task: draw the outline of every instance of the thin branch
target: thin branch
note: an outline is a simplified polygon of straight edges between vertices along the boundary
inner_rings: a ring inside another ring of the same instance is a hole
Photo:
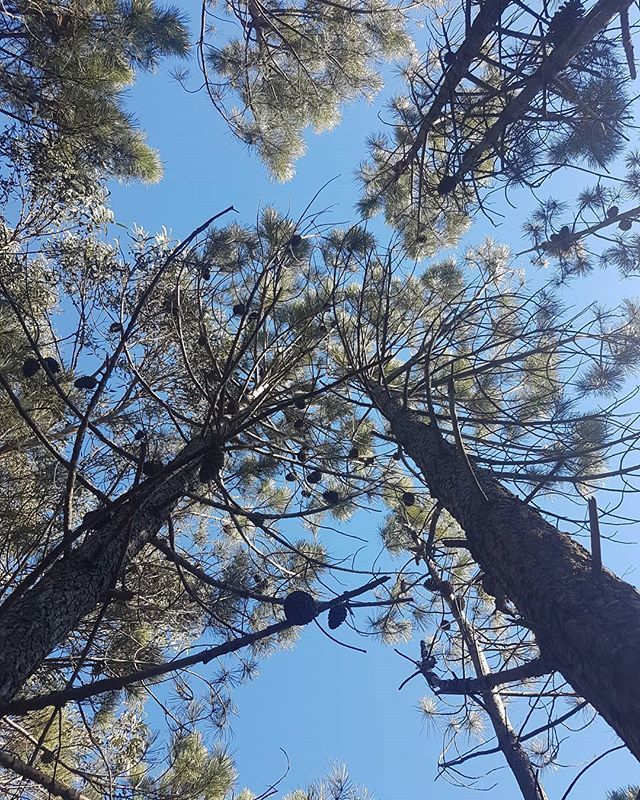
[[[261,630],[236,638],[225,643],[173,661],[155,665],[128,675],[94,681],[85,685],[9,703],[0,708],[0,716],[11,714],[19,715],[51,706],[60,708],[69,702],[81,700],[106,692],[116,691],[134,683],[142,682],[201,663],[206,664],[215,658],[234,652],[263,639],[290,628],[293,624],[285,620],[273,624]],[[389,580],[389,576],[382,576],[371,581],[363,586],[345,593],[329,601],[318,604],[318,615],[336,605],[341,605],[347,600],[371,590]]]
[[[533,677],[538,677],[551,673],[549,668],[540,658],[519,666],[494,673],[487,674],[480,678],[454,679],[447,680],[431,679],[437,694],[459,694],[466,695],[479,693],[509,683]]]

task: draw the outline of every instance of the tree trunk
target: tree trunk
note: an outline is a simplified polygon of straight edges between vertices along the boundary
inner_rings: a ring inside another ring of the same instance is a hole
[[[487,686],[480,691],[482,703],[492,725],[499,747],[505,758],[520,789],[524,800],[547,800],[547,796],[538,778],[537,773],[510,722],[499,688]],[[492,673],[481,646],[478,643],[474,628],[456,601],[450,590],[441,590],[443,597],[455,619],[466,644],[477,678],[481,680]],[[431,577],[439,581],[440,576],[435,564],[431,559],[425,559]]]
[[[143,482],[117,509],[117,513],[99,524],[96,530],[87,534],[83,543],[67,552],[21,597],[12,604],[10,598],[5,610],[0,612],[0,704],[10,701],[47,656],[75,629],[80,620],[106,599],[122,569],[166,523],[170,514],[196,478],[199,465],[197,455],[205,448],[201,440],[188,443],[167,469],[167,477],[163,480],[160,475]]]
[[[395,439],[418,466],[431,493],[458,522],[465,532],[472,557],[516,606],[523,620],[534,633],[543,658],[550,668],[559,671],[578,693],[598,711],[617,733],[636,757],[640,759],[640,695],[637,679],[640,660],[640,592],[605,569],[594,573],[589,552],[546,521],[541,515],[500,484],[490,472],[474,469],[486,500],[473,480],[458,448],[444,439],[435,425],[425,423],[419,415],[405,408],[380,388],[372,387],[370,391],[383,416],[389,421]]]

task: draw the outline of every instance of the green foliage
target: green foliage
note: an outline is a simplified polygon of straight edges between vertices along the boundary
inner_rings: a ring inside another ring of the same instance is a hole
[[[631,785],[625,788],[607,791],[606,800],[636,800],[640,787]]]
[[[210,753],[205,746],[200,735],[196,733],[175,736],[171,744],[170,767],[158,781],[156,785],[138,787],[140,791],[153,791],[159,800],[224,800],[228,795],[236,780],[236,775],[233,763],[228,755],[219,748]]]
[[[161,8],[152,0],[93,0],[86,2],[49,0],[43,3],[30,0],[16,0],[5,7],[1,24],[4,44],[0,71],[0,106],[10,121],[4,132],[5,138],[26,153],[31,167],[31,182],[47,181],[47,173],[62,170],[69,180],[88,175],[159,180],[162,166],[157,155],[146,143],[144,135],[136,128],[133,117],[124,108],[124,91],[133,81],[137,70],[153,70],[164,56],[184,56],[188,50],[188,36],[182,15],[174,8]]]
[[[208,65],[220,80],[219,85],[211,81],[217,107],[222,110],[232,130],[246,143],[257,150],[269,169],[278,179],[285,180],[293,176],[293,164],[304,152],[303,132],[310,125],[317,132],[331,129],[339,122],[341,106],[360,95],[370,99],[381,89],[382,81],[375,67],[384,60],[405,53],[409,46],[402,11],[384,0],[349,0],[345,3],[326,3],[319,0],[307,0],[299,3],[278,2],[260,6],[250,2],[224,7],[227,14],[233,13],[240,25],[243,34],[221,47],[210,45],[207,54]],[[228,108],[227,95],[240,100],[241,108]]]
[[[434,134],[432,158],[421,163],[418,169],[407,169],[406,153],[411,147],[422,118],[422,107],[427,101],[424,90],[414,89],[410,96],[396,97],[390,105],[393,118],[392,133],[372,136],[368,143],[369,159],[361,164],[358,175],[362,188],[362,197],[358,209],[367,218],[383,211],[386,223],[400,232],[408,254],[418,258],[433,254],[442,248],[456,243],[468,227],[469,222],[465,209],[468,199],[466,191],[462,190],[446,196],[439,196],[436,191],[445,163],[442,153],[446,141],[439,131]],[[418,68],[415,64],[406,69],[408,82]]]
[[[411,258],[437,253],[465,233],[478,195],[496,176],[525,186],[550,164],[605,166],[619,153],[629,118],[616,43],[599,36],[546,89],[544,110],[536,100],[504,129],[498,150],[487,147],[449,192],[443,189],[473,145],[483,145],[493,124],[557,41],[557,23],[543,47],[537,37],[500,52],[487,42],[456,90],[457,106],[443,108],[421,146],[415,147],[438,85],[449,78],[437,47],[414,59],[402,7],[377,2],[243,5],[226,8],[241,24],[241,37],[207,50],[207,63],[221,82],[207,85],[236,133],[259,152],[276,177],[290,177],[308,125],[323,131],[336,123],[345,102],[378,91],[382,58],[413,56],[402,72],[409,89],[391,103],[392,131],[371,139],[369,160],[361,166],[364,214],[383,212],[402,243],[384,251],[364,226],[326,231],[312,214],[294,221],[267,207],[254,227],[212,227],[177,250],[164,229],[155,237],[137,228],[130,253],[105,242],[103,224],[110,219],[100,181],[107,177],[158,179],[159,163],[123,106],[123,92],[139,70],[155,69],[162,57],[186,54],[188,43],[181,13],[148,0],[23,3],[6,6],[0,104],[12,121],[0,146],[2,199],[49,223],[2,228],[0,268],[0,371],[6,402],[0,406],[1,592],[10,599],[55,563],[69,563],[79,542],[94,541],[127,499],[126,535],[136,534],[141,515],[165,514],[159,536],[135,551],[128,539],[115,583],[56,646],[23,687],[24,697],[109,678],[111,689],[58,714],[26,714],[23,729],[2,729],[2,745],[94,797],[224,800],[234,791],[235,771],[228,755],[205,738],[205,731],[225,729],[233,712],[232,688],[257,674],[257,658],[296,643],[299,628],[258,638],[232,663],[217,658],[217,670],[140,677],[139,670],[164,664],[206,642],[219,645],[283,621],[283,597],[298,587],[323,600],[343,592],[350,562],[333,535],[357,508],[389,508],[381,533],[386,552],[396,557],[394,580],[376,590],[377,607],[367,613],[349,604],[349,619],[387,643],[409,643],[416,631],[425,631],[421,670],[425,678],[486,673],[474,648],[486,647],[496,669],[530,660],[537,652],[529,631],[517,630],[502,588],[477,569],[457,524],[431,499],[372,402],[377,384],[386,385],[468,456],[469,470],[487,469],[532,503],[591,492],[616,475],[611,461],[637,442],[617,399],[640,368],[640,305],[630,302],[611,312],[597,307],[569,317],[557,293],[558,282],[589,271],[595,262],[578,227],[588,215],[612,220],[611,205],[640,193],[640,156],[629,154],[627,178],[617,191],[600,184],[581,191],[575,211],[552,199],[540,206],[526,227],[539,256],[559,262],[558,279],[531,293],[506,249],[489,242],[418,271]],[[467,740],[488,738],[471,693],[452,715],[439,697],[421,702],[423,714],[442,721],[447,752]],[[291,794],[286,800],[365,800],[341,768],[326,779]],[[639,244],[627,220],[599,257],[628,276],[637,270]],[[174,732],[166,752],[153,746],[160,725],[145,712],[152,696]],[[539,767],[555,762],[556,743],[545,737],[530,744],[529,755]],[[216,457],[204,480],[205,452],[176,467],[175,455],[203,440]],[[161,491],[190,469],[188,488],[167,500]],[[521,75],[494,61],[503,57],[525,63]],[[91,391],[74,385],[78,375],[97,375]],[[44,369],[47,357],[61,363],[59,372]],[[240,97],[241,109],[228,109],[229,97]]]
[[[372,797],[366,788],[354,786],[344,765],[334,765],[326,778],[311,784],[306,789],[299,789],[285,796],[284,800],[372,800]]]
[[[485,242],[454,262],[438,262],[421,275],[393,249],[385,253],[362,229],[322,233],[311,219],[290,220],[267,208],[254,230],[234,224],[210,230],[181,254],[163,231],[154,238],[137,229],[129,256],[95,235],[75,233],[50,240],[39,255],[16,254],[4,264],[2,312],[7,332],[2,377],[15,396],[0,418],[12,435],[3,459],[2,501],[14,544],[5,546],[2,578],[9,592],[61,544],[65,530],[100,529],[100,491],[113,503],[125,492],[147,491],[166,477],[140,474],[139,466],[152,459],[168,465],[187,439],[216,433],[222,453],[213,474],[176,499],[161,540],[189,564],[174,563],[151,542],[127,562],[113,599],[87,616],[34,675],[29,691],[40,693],[63,688],[80,660],[83,681],[126,676],[148,664],[162,664],[204,638],[223,644],[243,631],[259,631],[282,620],[282,597],[299,587],[323,600],[344,561],[332,531],[358,506],[381,502],[392,510],[381,532],[388,551],[398,556],[398,579],[376,593],[381,606],[365,613],[353,607],[355,622],[386,643],[409,642],[415,631],[426,631],[438,670],[467,668],[462,612],[472,618],[503,663],[532,656],[531,638],[510,639],[503,617],[496,618],[492,591],[464,549],[451,551],[445,541],[463,533],[443,514],[432,532],[434,505],[417,475],[409,475],[392,435],[363,395],[363,380],[378,381],[383,358],[388,384],[406,393],[414,409],[436,420],[444,436],[452,436],[450,378],[458,427],[472,463],[541,496],[571,487],[592,492],[609,469],[608,457],[628,434],[607,408],[587,409],[584,397],[595,370],[627,381],[638,369],[638,327],[636,303],[609,312],[597,307],[568,319],[552,287],[530,294],[504,248]],[[78,720],[79,759],[104,786],[105,774],[91,743],[85,744],[85,724],[97,738],[112,769],[128,787],[151,786],[160,797],[222,797],[232,779],[228,762],[201,739],[204,722],[223,730],[233,714],[232,687],[256,674],[255,659],[295,642],[301,631],[287,630],[256,641],[233,669],[222,661],[203,687],[179,675],[158,677],[115,690],[84,707],[86,720]],[[162,697],[169,720],[177,719],[184,734],[166,757],[158,757],[143,707],[149,691]],[[20,369],[25,355],[57,353],[63,367],[54,377],[41,372],[26,380]],[[447,734],[466,740],[482,733],[476,713],[457,715]],[[106,376],[97,401],[73,385],[77,373]],[[72,451],[78,476],[72,491],[54,475]],[[27,465],[42,461],[44,436],[52,445],[49,468],[34,474]],[[55,304],[67,307],[64,337],[55,329]],[[81,429],[78,423],[89,408],[92,425]]]

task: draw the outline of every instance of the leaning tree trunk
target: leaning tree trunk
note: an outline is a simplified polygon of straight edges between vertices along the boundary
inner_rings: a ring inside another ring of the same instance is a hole
[[[520,789],[524,800],[548,800],[531,761],[510,722],[498,687],[487,686],[479,691],[483,706],[491,722],[499,747],[505,758]],[[477,677],[480,681],[492,673],[483,651],[479,644],[473,627],[456,601],[451,590],[443,589],[442,594],[453,615],[466,644]],[[432,560],[427,557],[426,561],[431,577],[437,579],[439,575]]]
[[[524,622],[534,633],[543,658],[550,668],[559,671],[578,693],[598,711],[617,733],[636,757],[640,759],[640,692],[638,688],[638,666],[640,662],[640,592],[605,569],[594,571],[589,553],[503,486],[490,472],[473,469],[486,500],[473,479],[458,448],[444,439],[435,425],[429,423],[375,386],[370,392],[382,414],[389,422],[395,439],[418,466],[431,493],[458,522],[465,532],[470,552],[481,567],[515,605]]]
[[[108,597],[122,569],[164,525],[180,499],[196,479],[199,463],[198,455],[206,446],[201,439],[187,444],[166,470],[166,478],[160,474],[144,482],[114,505],[111,516],[105,508],[96,517],[96,529],[88,534],[82,544],[69,550],[27,591],[12,603],[11,596],[0,610],[0,704],[10,701],[51,652],[66,639],[82,618]]]
[[[499,688],[486,685],[478,693],[482,699],[482,705],[490,720],[500,749],[504,756],[520,789],[524,800],[547,800],[547,796],[539,780],[537,772],[510,722]],[[451,589],[441,588],[442,595],[454,618],[466,645],[474,670],[479,681],[492,673],[473,626],[456,600]],[[433,561],[427,555],[425,559],[431,578],[438,580],[440,576]]]

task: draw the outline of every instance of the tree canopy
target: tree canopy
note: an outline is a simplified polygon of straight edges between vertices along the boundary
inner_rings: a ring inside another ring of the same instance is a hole
[[[561,744],[571,724],[601,715],[636,759],[640,754],[639,703],[635,686],[640,636],[640,593],[601,565],[599,536],[629,520],[636,479],[640,322],[637,302],[570,306],[565,288],[598,265],[629,278],[637,273],[638,157],[631,145],[633,52],[627,2],[600,0],[588,8],[570,0],[555,12],[502,1],[442,9],[374,3],[251,3],[218,8],[205,2],[196,49],[204,89],[235,134],[255,149],[278,178],[290,178],[307,126],[330,128],[349,99],[380,89],[381,59],[400,58],[404,85],[390,104],[388,132],[372,138],[359,172],[364,216],[383,210],[391,235],[362,220],[332,228],[312,203],[298,218],[267,206],[252,226],[234,218],[233,206],[217,209],[180,241],[135,229],[128,240],[114,239],[107,179],[159,178],[159,164],[125,107],[122,89],[168,56],[187,56],[189,39],[183,12],[153,2],[5,4],[0,94],[6,123],[1,184],[6,204],[0,247],[0,520],[0,780],[6,797],[257,800],[251,789],[238,793],[236,768],[216,735],[230,724],[235,686],[254,677],[264,655],[294,644],[305,624],[317,622],[337,647],[343,626],[408,650],[407,678],[424,681],[423,716],[443,728],[439,770],[460,787],[489,787],[490,773],[467,773],[467,762],[498,753],[526,800],[545,800],[544,769],[563,764]],[[547,196],[527,220],[522,255],[549,272],[530,281],[506,247],[489,241],[448,253],[480,213],[493,214],[496,190],[536,192],[558,170],[588,172],[574,205]],[[383,557],[363,563],[349,522],[354,515],[382,511]],[[367,796],[338,768],[288,798],[354,800]],[[415,20],[427,13],[428,52],[419,52]],[[237,21],[239,34],[222,35],[211,23]],[[585,771],[571,771],[569,793]]]

